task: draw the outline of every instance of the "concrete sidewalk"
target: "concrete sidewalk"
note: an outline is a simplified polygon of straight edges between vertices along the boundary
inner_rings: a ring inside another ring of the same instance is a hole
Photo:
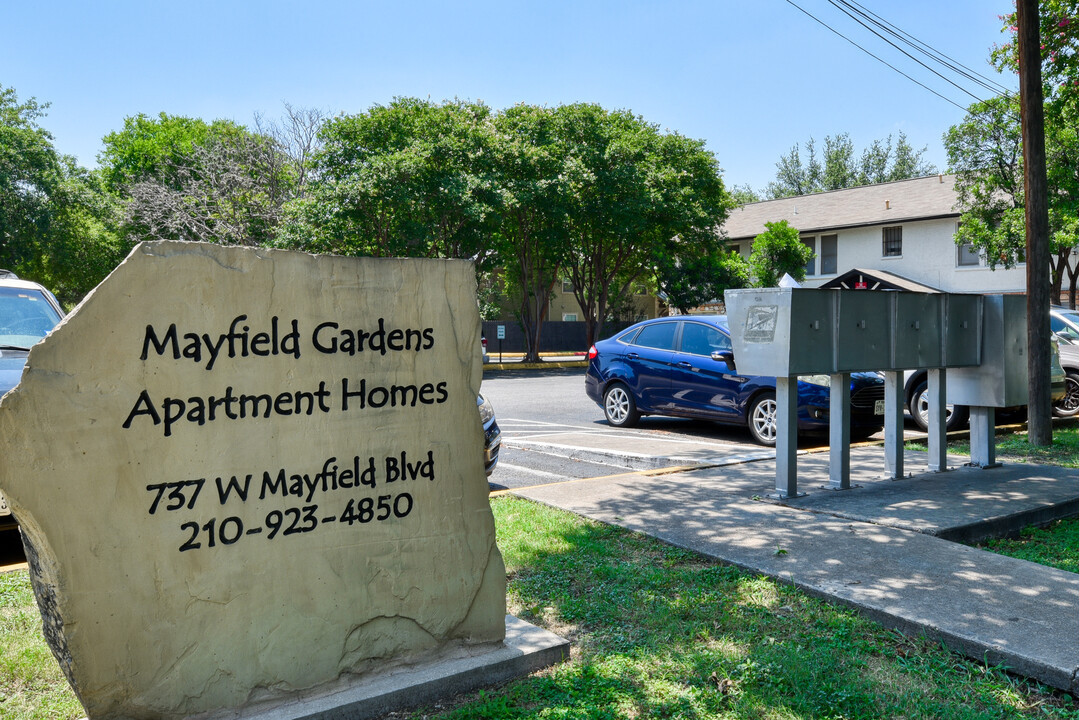
[[[1079,695],[1079,576],[958,544],[948,538],[975,540],[1079,512],[1079,471],[1018,463],[988,470],[965,467],[893,481],[882,479],[884,459],[881,447],[861,447],[851,450],[852,482],[862,486],[848,491],[828,491],[828,454],[813,454],[799,457],[799,487],[809,495],[779,503],[765,497],[775,486],[775,461],[765,460],[661,474],[637,473],[514,490],[515,494],[656,537],[670,543],[793,584],[813,594],[853,606],[887,626],[944,640],[952,649]],[[906,468],[915,471],[926,466],[925,453],[907,453]],[[950,458],[949,465],[960,466],[965,458]]]

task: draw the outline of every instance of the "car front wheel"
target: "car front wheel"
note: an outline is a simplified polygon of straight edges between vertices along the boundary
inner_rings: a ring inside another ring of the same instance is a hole
[[[777,420],[777,404],[773,393],[764,393],[756,398],[753,402],[748,413],[748,428],[755,441],[766,446],[774,446],[776,442]]]
[[[927,380],[922,380],[914,390],[908,408],[915,423],[923,432],[928,431],[929,423],[929,406]],[[960,430],[967,421],[969,414],[969,409],[965,406],[955,406],[948,404],[945,410],[945,427],[946,431]]]
[[[603,407],[606,419],[610,425],[618,427],[630,427],[636,424],[640,416],[633,397],[625,386],[621,384],[613,384],[605,391]]]
[[[1053,415],[1057,417],[1072,417],[1079,414],[1079,373],[1069,372],[1065,378],[1065,387],[1066,393],[1063,399],[1053,407]]]

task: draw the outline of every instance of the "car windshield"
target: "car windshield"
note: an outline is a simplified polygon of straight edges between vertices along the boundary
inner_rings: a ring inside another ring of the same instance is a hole
[[[40,341],[61,319],[59,314],[48,300],[38,291],[19,288],[0,288],[0,347],[28,348]]]
[[[1070,311],[1061,311],[1060,316],[1069,324],[1064,325],[1060,332],[1065,335],[1070,339],[1075,340],[1079,338],[1079,313]]]

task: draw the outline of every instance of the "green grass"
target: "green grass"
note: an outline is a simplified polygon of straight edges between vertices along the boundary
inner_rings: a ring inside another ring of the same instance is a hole
[[[43,638],[41,627],[42,622],[30,588],[28,573],[23,571],[0,574],[0,720],[72,720],[86,716],[83,709],[75,697]]]
[[[1079,707],[1073,699],[960,657],[921,637],[907,637],[769,579],[753,576],[643,536],[508,496],[492,501],[510,581],[508,595],[512,613],[573,640],[572,660],[535,676],[459,699],[456,708],[426,708],[407,717],[450,720],[520,718],[987,718],[1079,717]]]
[[[999,462],[1025,462],[1075,468],[1079,468],[1079,425],[1069,422],[1067,425],[1059,421],[1054,427],[1052,445],[1045,447],[1030,446],[1026,431],[1007,432],[996,436],[996,455]],[[970,444],[966,439],[949,441],[948,452],[958,455],[970,455]],[[922,442],[909,442],[905,445],[908,449],[926,451],[928,447]]]
[[[744,718],[748,719],[1009,718],[1079,718],[1079,704],[1073,698],[959,656],[924,638],[904,636],[777,582],[752,575],[643,536],[510,496],[492,499],[500,546],[507,564],[509,611],[573,641],[572,659],[547,671],[399,717],[451,720],[498,719]],[[4,645],[0,654],[0,718],[78,718],[82,713],[43,642],[25,571],[0,575],[0,615]]]

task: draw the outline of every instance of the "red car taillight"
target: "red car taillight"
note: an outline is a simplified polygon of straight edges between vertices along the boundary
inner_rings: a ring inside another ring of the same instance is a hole
[[[587,356],[589,360],[595,359],[598,355],[597,349],[595,345],[592,345],[589,350]]]

